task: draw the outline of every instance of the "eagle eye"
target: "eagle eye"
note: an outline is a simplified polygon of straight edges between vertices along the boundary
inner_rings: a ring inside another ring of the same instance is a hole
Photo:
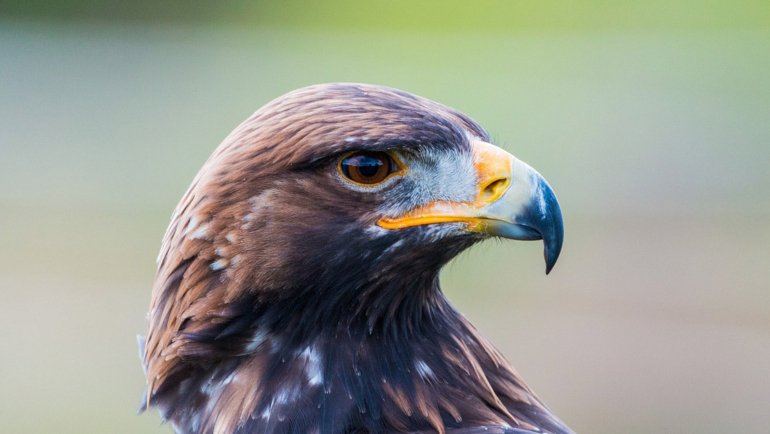
[[[387,179],[391,174],[397,172],[399,169],[398,165],[394,160],[387,152],[365,151],[358,151],[347,155],[342,158],[339,163],[338,168],[343,177],[358,184],[368,185],[372,185],[380,183]]]

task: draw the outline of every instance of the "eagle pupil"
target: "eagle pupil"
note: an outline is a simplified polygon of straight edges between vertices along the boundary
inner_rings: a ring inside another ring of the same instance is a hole
[[[341,160],[339,168],[341,173],[347,178],[357,183],[370,185],[382,182],[393,172],[393,165],[391,157],[386,152],[357,152],[347,156]]]
[[[369,157],[363,157],[359,163],[358,169],[364,177],[374,177],[378,172],[381,166],[383,166],[383,162]]]

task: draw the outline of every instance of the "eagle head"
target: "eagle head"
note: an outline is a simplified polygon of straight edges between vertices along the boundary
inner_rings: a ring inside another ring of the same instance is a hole
[[[553,190],[534,169],[491,143],[488,134],[470,118],[446,106],[395,89],[361,84],[326,84],[299,89],[268,103],[230,133],[205,163],[175,211],[161,248],[149,317],[150,327],[143,353],[148,382],[147,399],[178,432],[259,433],[320,432],[400,432],[490,429],[569,432],[532,393],[501,355],[446,300],[437,282],[440,268],[463,249],[489,237],[544,241],[546,272],[550,272],[561,250],[563,231],[561,213]]]

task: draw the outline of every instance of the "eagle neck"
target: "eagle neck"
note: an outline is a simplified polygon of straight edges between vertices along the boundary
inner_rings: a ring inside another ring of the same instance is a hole
[[[334,432],[332,428],[343,424],[350,430],[376,433],[402,429],[412,431],[427,430],[441,432],[449,428],[492,425],[529,427],[548,422],[552,416],[519,378],[501,354],[448,302],[440,288],[437,273],[412,280],[412,285],[398,288],[400,295],[387,292],[397,287],[373,287],[367,305],[381,308],[359,309],[356,298],[335,327],[288,328],[282,333],[274,329],[272,344],[262,350],[270,355],[260,383],[277,385],[277,395],[263,395],[251,419],[268,411],[276,416],[309,412],[318,416],[314,424],[323,432]],[[304,397],[277,407],[274,397],[287,395],[287,390]],[[301,318],[308,319],[307,312],[298,312]],[[317,318],[322,322],[332,318]]]

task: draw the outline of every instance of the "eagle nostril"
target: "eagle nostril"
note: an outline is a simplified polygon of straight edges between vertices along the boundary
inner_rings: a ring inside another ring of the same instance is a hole
[[[489,201],[493,201],[500,197],[504,193],[508,186],[511,181],[507,178],[497,178],[488,183],[487,185],[482,188],[482,196],[485,200]]]

